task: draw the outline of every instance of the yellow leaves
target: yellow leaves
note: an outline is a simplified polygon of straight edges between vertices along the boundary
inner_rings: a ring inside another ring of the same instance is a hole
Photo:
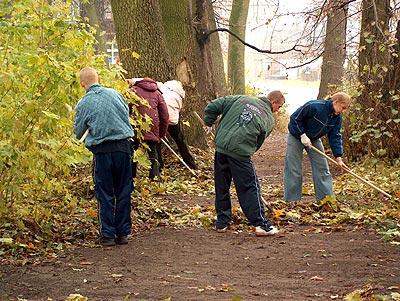
[[[95,219],[97,218],[97,211],[92,208],[87,208],[86,213],[90,218]]]
[[[209,285],[208,285],[204,287],[197,287],[195,286],[191,287],[187,287],[190,289],[194,289],[198,291],[199,292],[212,291],[223,292],[227,292],[234,291],[235,289],[226,284],[222,284],[218,287],[216,287]]]
[[[278,210],[274,210],[273,212],[273,216],[275,219],[279,219],[280,217],[284,215],[285,211],[282,209]]]
[[[369,297],[372,297],[373,291],[372,292],[372,287],[368,286],[366,288],[362,289],[356,290],[346,295],[344,299],[346,301],[361,301],[368,300]]]
[[[140,55],[137,53],[133,51],[131,55],[133,58],[138,59],[140,58]]]
[[[90,300],[86,297],[82,295],[78,294],[70,294],[65,301],[87,301]]]
[[[60,116],[56,114],[52,113],[48,111],[43,110],[42,113],[47,117],[51,119],[59,120],[60,118]]]
[[[11,238],[0,238],[0,244],[6,244],[11,245],[13,243],[13,239]]]

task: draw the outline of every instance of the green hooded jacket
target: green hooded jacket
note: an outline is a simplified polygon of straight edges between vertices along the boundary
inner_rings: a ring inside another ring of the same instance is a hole
[[[264,141],[272,131],[274,126],[274,119],[272,111],[272,106],[267,98],[241,95],[234,95],[232,96],[227,96],[215,99],[209,103],[205,109],[205,114],[204,121],[207,126],[212,126],[221,114],[221,118],[217,126],[215,140],[216,150],[221,153],[228,155],[239,160],[247,160],[261,147]]]

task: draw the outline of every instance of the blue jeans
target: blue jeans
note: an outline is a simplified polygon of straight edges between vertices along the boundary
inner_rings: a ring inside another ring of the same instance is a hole
[[[286,154],[284,168],[284,200],[289,202],[302,200],[302,167],[303,151],[305,148],[311,164],[315,195],[318,202],[321,201],[327,196],[334,196],[333,190],[332,177],[330,172],[328,163],[325,157],[313,150],[306,147],[297,139],[289,133],[287,139]],[[324,148],[321,140],[318,139],[312,142],[313,146],[324,152]]]
[[[261,193],[259,183],[253,163],[251,159],[242,161],[216,151],[214,164],[215,190],[216,193],[215,204],[217,215],[217,220],[216,225],[217,229],[221,229],[229,225],[232,219],[230,191],[231,182],[233,178],[239,202],[243,212],[253,226],[260,226],[264,225],[268,227],[272,225],[268,218],[265,216],[264,209],[261,198]]]
[[[131,194],[133,190],[132,170],[131,163],[132,165],[131,154],[122,152],[111,152],[107,153],[99,153],[94,155],[93,166],[93,176],[95,187],[95,195],[98,202],[99,230],[101,236],[107,238],[113,238],[116,236],[125,236],[131,233]]]

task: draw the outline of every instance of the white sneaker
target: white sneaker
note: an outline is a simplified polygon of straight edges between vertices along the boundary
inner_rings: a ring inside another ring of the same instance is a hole
[[[255,230],[255,235],[258,236],[269,236],[274,235],[280,232],[279,231],[279,230],[273,226],[272,225],[268,228],[265,227],[267,226],[257,226]]]
[[[217,230],[218,233],[226,233],[228,229],[227,225],[226,227],[218,229]]]

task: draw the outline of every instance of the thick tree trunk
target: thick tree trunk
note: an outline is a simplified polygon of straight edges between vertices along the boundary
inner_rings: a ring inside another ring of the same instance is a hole
[[[165,43],[165,32],[163,27],[161,14],[158,0],[139,0],[135,1],[123,0],[111,0],[112,9],[120,58],[124,68],[128,71],[127,77],[149,77],[158,80],[175,77],[174,70],[170,63],[170,55]]]
[[[193,113],[195,111],[202,115],[206,103],[218,94],[214,75],[215,71],[212,44],[203,32],[209,30],[209,21],[213,16],[210,12],[211,0],[176,0],[172,6],[169,0],[139,0],[135,1],[125,0],[111,0],[116,31],[118,46],[123,67],[127,70],[129,77],[150,77],[159,81],[164,81],[172,79],[178,79],[183,83],[186,94],[184,101],[184,109],[181,115],[183,120],[189,123],[191,127],[183,127],[190,144],[202,147],[206,147],[203,130]],[[131,53],[137,52],[140,58],[134,58]]]
[[[239,41],[234,37],[231,34],[229,38],[228,49],[228,78],[231,89],[233,94],[245,94],[245,64],[244,60],[245,54],[245,45]],[[249,6],[249,0],[233,0],[232,5],[229,24],[229,29],[237,35],[243,40],[245,40],[247,18]]]
[[[341,85],[344,72],[344,63],[346,55],[346,21],[348,7],[343,5],[348,0],[330,0],[327,9],[327,20],[325,40],[325,47],[323,57],[323,61],[321,69],[321,79],[319,88],[318,99],[323,99],[328,95],[337,91],[337,87]]]

